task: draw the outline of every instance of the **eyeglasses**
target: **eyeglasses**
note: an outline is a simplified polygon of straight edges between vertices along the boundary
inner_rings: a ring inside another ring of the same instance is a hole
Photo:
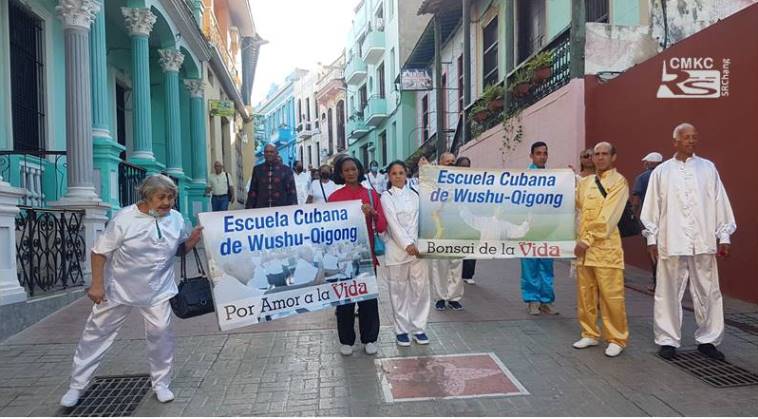
[[[592,156],[588,154],[584,154],[580,156],[582,157],[580,158],[589,158]]]

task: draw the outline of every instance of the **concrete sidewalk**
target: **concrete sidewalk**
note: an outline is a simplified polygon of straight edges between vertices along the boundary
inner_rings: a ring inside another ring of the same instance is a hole
[[[382,324],[379,355],[371,357],[358,350],[350,357],[339,356],[333,310],[325,310],[224,333],[218,331],[213,315],[187,320],[176,319],[177,348],[173,387],[177,397],[173,403],[159,404],[150,393],[134,414],[139,416],[304,415],[360,416],[369,415],[436,415],[441,416],[480,415],[664,416],[685,415],[709,416],[758,415],[758,387],[716,389],[658,358],[652,336],[652,296],[627,288],[627,305],[631,335],[630,347],[617,359],[605,358],[602,347],[578,351],[570,346],[579,336],[575,315],[575,281],[568,278],[568,263],[556,263],[556,307],[562,315],[533,317],[527,314],[519,292],[519,264],[517,260],[478,262],[475,286],[466,285],[463,312],[432,312],[428,332],[432,344],[399,349],[395,344],[384,282],[380,284]],[[67,388],[72,356],[91,304],[84,298],[0,344],[0,416],[52,416],[61,412],[56,403]],[[374,360],[399,357],[488,353],[495,355],[530,394],[517,396],[388,402]],[[148,373],[141,319],[132,315],[96,375]],[[730,362],[754,372],[758,371],[758,336],[729,325],[722,349]],[[728,312],[743,318],[758,318],[757,306],[727,300]],[[694,322],[691,313],[685,312],[684,344],[694,348]],[[630,270],[627,285],[644,291],[648,283],[645,274]]]

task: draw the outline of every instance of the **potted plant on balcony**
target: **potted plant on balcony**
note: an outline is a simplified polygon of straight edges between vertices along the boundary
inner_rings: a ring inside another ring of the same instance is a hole
[[[470,120],[472,120],[480,124],[484,122],[489,116],[490,112],[488,109],[486,101],[479,99],[481,100],[477,101],[471,109],[469,113]]]
[[[484,90],[481,97],[482,101],[487,104],[487,108],[490,112],[495,113],[499,113],[503,109],[504,103],[504,89],[502,86],[495,84],[497,85],[488,85]]]
[[[523,97],[527,95],[529,91],[531,79],[530,72],[525,69],[521,69],[514,74],[510,89],[512,95],[517,98]]]
[[[527,65],[527,69],[532,73],[532,83],[538,84],[549,78],[552,73],[553,53],[550,49],[539,53],[532,58]]]

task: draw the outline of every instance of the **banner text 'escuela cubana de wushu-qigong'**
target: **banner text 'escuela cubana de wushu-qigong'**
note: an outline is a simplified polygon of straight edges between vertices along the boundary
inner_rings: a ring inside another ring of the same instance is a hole
[[[569,169],[514,170],[466,168],[424,165],[420,173],[420,212],[419,251],[425,258],[563,258],[572,257],[575,244],[575,174]]]
[[[221,212],[202,213],[198,215],[203,231],[203,237],[213,289],[213,296],[220,329],[228,330],[264,321],[378,297],[378,290],[371,260],[367,228],[360,201]]]

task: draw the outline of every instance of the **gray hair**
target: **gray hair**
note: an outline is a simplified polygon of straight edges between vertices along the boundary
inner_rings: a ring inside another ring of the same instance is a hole
[[[178,194],[178,188],[171,178],[162,174],[155,174],[146,177],[142,182],[138,188],[138,192],[142,201],[148,201],[152,196],[161,191],[170,193],[175,199]]]
[[[685,122],[676,126],[673,131],[673,139],[677,139],[681,131],[687,128],[695,129],[694,125],[691,124],[691,123]]]
[[[605,141],[601,141],[596,144],[593,148],[593,153],[600,146],[607,146],[609,149],[611,155],[615,155],[616,153],[616,149],[614,145],[609,142]]]

